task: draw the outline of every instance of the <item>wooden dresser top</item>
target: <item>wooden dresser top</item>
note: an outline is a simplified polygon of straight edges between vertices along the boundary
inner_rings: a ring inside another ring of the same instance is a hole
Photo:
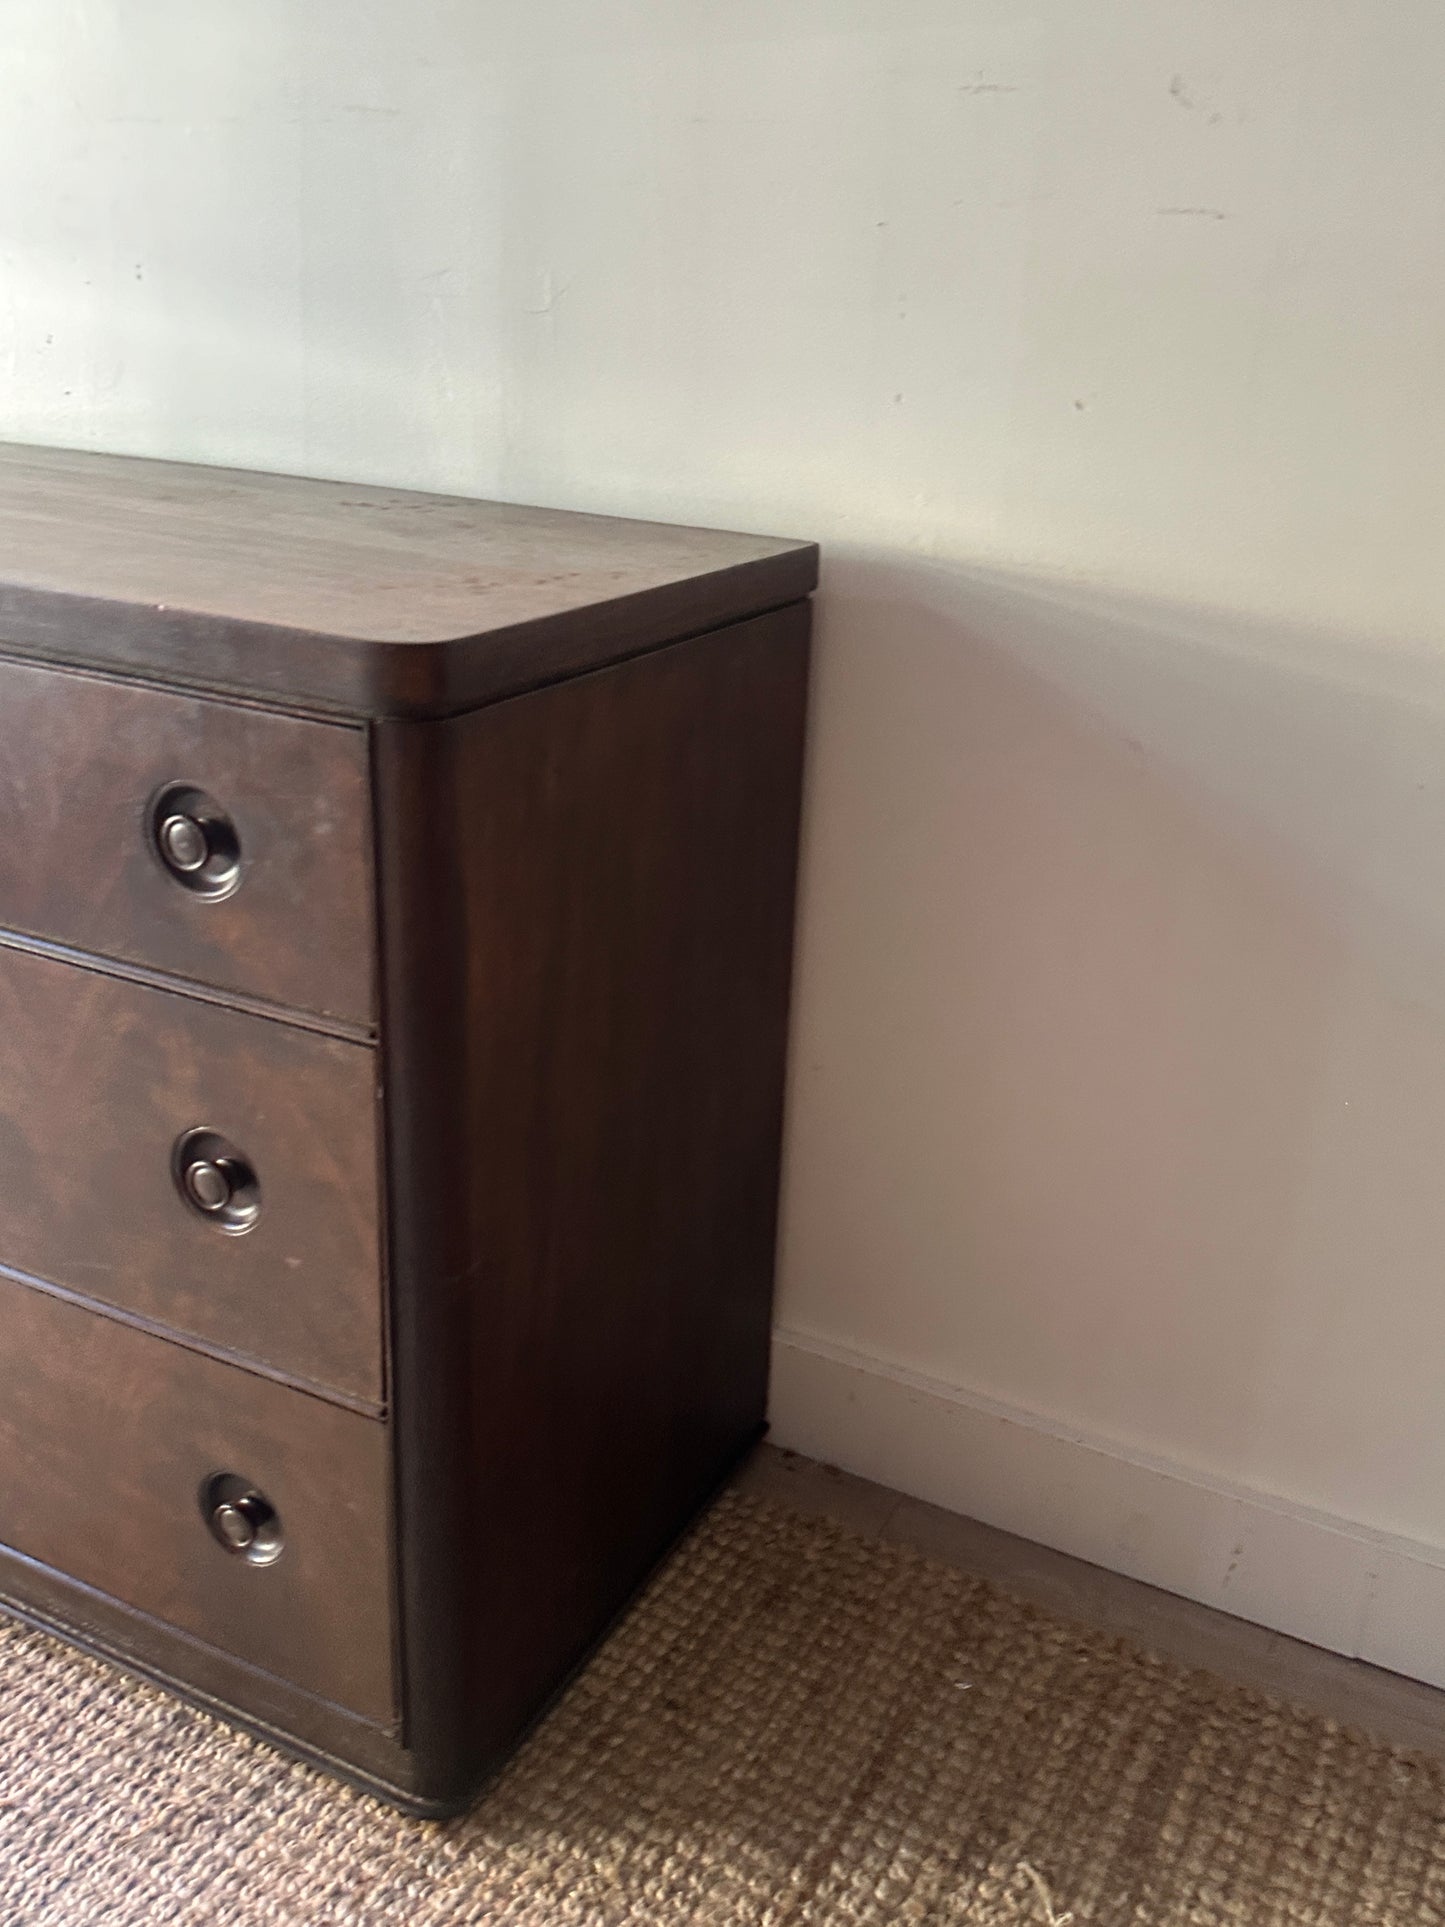
[[[105,455],[0,444],[0,653],[153,678],[192,689],[246,694],[275,704],[352,716],[444,716],[803,598],[817,585],[818,553],[813,544],[418,493]]]

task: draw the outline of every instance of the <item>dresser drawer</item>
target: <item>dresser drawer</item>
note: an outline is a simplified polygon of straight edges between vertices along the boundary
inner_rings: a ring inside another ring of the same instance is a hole
[[[362,1023],[373,1011],[367,756],[364,732],[30,665],[0,662],[0,925],[265,999]]]
[[[0,1540],[21,1553],[362,1716],[384,1722],[394,1715],[386,1426],[210,1359],[12,1281],[0,1280]],[[229,1549],[251,1531],[251,1545]]]
[[[0,1263],[359,1400],[379,1401],[383,1393],[375,1051],[282,1023],[0,945]]]

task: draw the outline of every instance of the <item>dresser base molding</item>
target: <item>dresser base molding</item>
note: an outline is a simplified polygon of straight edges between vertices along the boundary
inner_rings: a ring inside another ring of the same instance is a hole
[[[577,1654],[548,1697],[487,1764],[464,1783],[437,1790],[428,1784],[428,1761],[403,1746],[400,1733],[371,1724],[22,1555],[0,1546],[0,1613],[165,1690],[293,1759],[320,1768],[413,1818],[443,1821],[467,1811],[531,1730],[543,1720],[766,1433],[766,1423],[756,1424],[718,1472],[683,1508],[665,1544],[594,1638]]]
[[[0,1612],[157,1685],[292,1756],[323,1767],[410,1813],[433,1816],[458,1810],[465,1802],[430,1802],[409,1784],[413,1761],[396,1734],[353,1715],[21,1554],[0,1546]]]

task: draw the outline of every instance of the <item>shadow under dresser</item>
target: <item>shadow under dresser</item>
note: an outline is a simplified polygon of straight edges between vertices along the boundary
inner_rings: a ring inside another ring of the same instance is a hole
[[[421,1813],[456,1811],[499,1763],[762,1428],[766,1389],[814,547],[809,544],[122,458],[10,446],[0,461],[0,1602]]]

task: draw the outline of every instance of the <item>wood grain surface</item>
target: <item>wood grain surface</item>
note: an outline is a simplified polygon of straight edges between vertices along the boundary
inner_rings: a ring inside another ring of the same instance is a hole
[[[502,1759],[760,1430],[766,1406],[814,545],[354,486],[36,449],[0,448],[0,1544],[0,1589],[429,1811],[456,1808]],[[209,900],[166,871],[150,836],[158,794],[181,783],[205,792],[235,825],[239,886]],[[171,1155],[182,1132],[205,1129],[232,1141],[260,1179],[257,1223],[229,1238],[178,1196]],[[280,1510],[287,1544],[272,1567],[227,1554],[205,1528],[199,1490],[220,1471],[254,1481]]]
[[[360,1400],[375,1404],[383,1398],[382,1313],[377,1191],[376,1058],[375,1050],[0,946],[0,1263]],[[229,1236],[182,1202],[171,1173],[171,1150],[183,1132],[207,1128],[232,1141],[254,1166],[261,1188],[260,1216],[245,1235]]]
[[[767,1377],[808,647],[808,607],[801,605],[450,723],[382,725],[378,753],[393,1211],[395,1387],[408,1709],[424,1785],[452,1796],[486,1770],[580,1657],[762,1424]]]
[[[19,663],[0,661],[0,926],[364,1025],[373,1016],[370,848],[367,748],[364,731]],[[193,895],[163,868],[149,843],[146,808],[158,789],[183,782],[208,792],[235,821],[243,866],[235,894],[217,902]]]
[[[379,1423],[238,1370],[0,1277],[0,1541],[234,1655],[371,1719],[388,1721],[396,1709],[388,1579],[390,1529],[386,1427]],[[206,1527],[199,1496],[209,1476],[233,1471],[262,1489],[280,1515],[286,1544],[275,1564],[260,1567],[222,1549]]]
[[[0,650],[146,673],[198,687],[238,690],[355,714],[447,714],[794,600],[812,591],[818,573],[814,544],[442,496],[65,451],[0,444]]]

